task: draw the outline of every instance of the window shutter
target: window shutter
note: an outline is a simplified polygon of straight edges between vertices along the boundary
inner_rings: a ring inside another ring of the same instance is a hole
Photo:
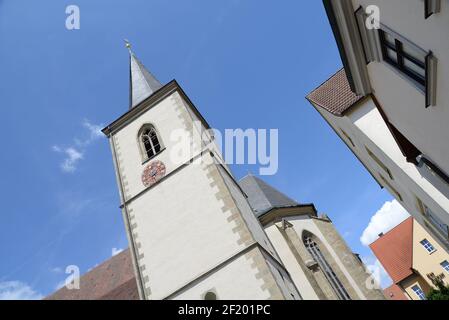
[[[424,0],[425,14],[425,19],[429,18],[430,16],[439,12],[440,12],[441,2],[441,0]]]
[[[425,61],[426,65],[426,108],[430,106],[435,106],[436,104],[436,94],[437,72],[437,58],[430,52],[426,57]]]
[[[382,55],[378,30],[374,29],[370,29],[366,28],[366,21],[368,17],[361,6],[355,13],[356,19],[362,40],[363,45],[366,59],[367,63],[375,61],[379,63],[382,59]]]

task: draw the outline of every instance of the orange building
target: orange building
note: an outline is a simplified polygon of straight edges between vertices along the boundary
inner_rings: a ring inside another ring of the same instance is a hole
[[[436,278],[440,278],[447,286],[449,283],[449,253],[418,223],[416,223],[412,217],[410,217],[388,232],[384,234],[380,234],[378,239],[369,246],[393,281],[393,285],[383,291],[386,298],[392,300],[402,300],[406,299],[417,300],[425,300],[427,295],[431,289],[435,287],[434,283]]]

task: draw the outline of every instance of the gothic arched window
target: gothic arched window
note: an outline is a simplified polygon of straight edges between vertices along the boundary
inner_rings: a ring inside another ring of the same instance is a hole
[[[139,137],[143,155],[144,160],[148,160],[158,154],[162,149],[161,142],[158,133],[155,128],[151,125],[145,125],[140,131]]]
[[[326,278],[337,295],[341,300],[351,300],[349,295],[340,281],[332,268],[321,251],[317,243],[309,236],[305,236],[303,240],[306,247],[308,251],[311,255],[316,263],[318,263]]]

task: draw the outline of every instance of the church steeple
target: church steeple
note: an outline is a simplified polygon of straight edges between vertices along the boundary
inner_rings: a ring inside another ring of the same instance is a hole
[[[125,39],[127,49],[128,47],[130,58],[130,77],[129,108],[131,109],[136,106],[151,95],[156,91],[162,87],[162,85],[145,67],[137,58],[133,52],[132,52],[130,43]]]

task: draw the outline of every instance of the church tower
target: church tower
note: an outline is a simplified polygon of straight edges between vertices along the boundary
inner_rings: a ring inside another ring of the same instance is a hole
[[[110,142],[120,195],[121,205],[135,271],[140,299],[302,299],[299,293],[271,243],[253,212],[244,193],[225,164],[216,146],[208,124],[175,80],[163,85],[149,72],[130,50],[130,100],[129,110],[103,130]]]

